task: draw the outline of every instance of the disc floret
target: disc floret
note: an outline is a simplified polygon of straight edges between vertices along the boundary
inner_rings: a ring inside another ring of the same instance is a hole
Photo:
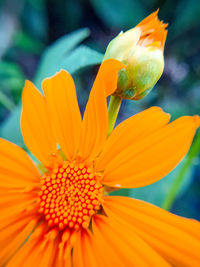
[[[39,193],[40,199],[40,208],[39,212],[43,214],[48,223],[49,226],[55,226],[62,230],[68,227],[77,231],[81,227],[88,228],[91,217],[100,210],[102,201],[103,192],[103,188],[100,182],[99,175],[94,172],[93,168],[87,166],[81,163],[71,163],[66,161],[62,165],[55,168],[52,172],[48,172],[43,175],[41,181],[41,189]]]

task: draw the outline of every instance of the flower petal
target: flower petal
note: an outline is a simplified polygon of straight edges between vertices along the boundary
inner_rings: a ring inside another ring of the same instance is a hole
[[[0,211],[1,215],[0,220],[0,266],[8,260],[17,250],[27,238],[33,229],[36,225],[39,219],[38,212],[39,207],[37,205],[36,201],[36,197],[32,194],[30,192],[25,194],[21,192],[15,193],[9,191],[4,193],[0,192]]]
[[[27,237],[33,229],[36,223],[35,210],[37,206],[36,198],[38,197],[37,190],[40,180],[40,174],[30,158],[24,150],[8,141],[0,138],[0,214],[1,212],[0,221],[0,263],[5,263]]]
[[[57,250],[55,257],[54,265],[52,267],[54,266],[59,267],[71,267],[72,265],[72,261],[71,257],[73,244],[71,243],[71,239],[73,239],[72,243],[73,242],[74,243],[77,237],[77,234],[75,233],[71,235],[71,233],[69,229],[67,229],[62,233],[62,237],[59,240],[59,242]]]
[[[23,136],[25,143],[34,156],[39,160],[47,167],[51,166],[52,160],[52,155],[56,153],[56,143],[51,129],[49,115],[47,109],[46,103],[44,98],[40,92],[37,89],[30,81],[26,81],[26,83],[22,95],[22,103],[23,105],[21,117],[21,127]]]
[[[0,189],[0,210],[1,214],[0,221],[0,230],[5,228],[8,227],[9,229],[9,225],[13,223],[35,209],[37,205],[37,191],[22,192],[24,191],[22,190],[16,190],[12,189],[4,190]]]
[[[79,231],[76,243],[74,246],[73,253],[73,260],[74,266],[81,267],[90,266],[94,267],[98,267],[105,266],[102,262],[102,256],[101,258],[98,254],[94,241],[93,235],[87,230],[81,230],[83,231]]]
[[[106,265],[102,265],[107,267],[112,266],[116,266],[123,267],[125,263],[124,258],[120,256],[117,250],[116,252],[116,246],[119,242],[120,239],[116,240],[115,238],[115,244],[117,244],[113,246],[114,242],[110,242],[111,237],[109,236],[111,235],[105,235],[104,231],[102,228],[108,224],[108,219],[104,217],[99,215],[95,215],[93,218],[92,223],[92,228],[94,236],[94,240],[96,240],[96,248],[98,252],[102,257],[103,262],[107,264]],[[112,236],[115,237],[115,236],[116,235]]]
[[[128,188],[145,186],[155,182],[167,175],[182,159],[186,154],[190,147],[196,130],[200,124],[200,118],[197,116],[192,117],[186,116],[180,118],[169,124],[151,133],[147,136],[145,136],[136,141],[125,145],[121,152],[114,156],[106,166],[103,179],[103,183],[109,186],[116,187],[124,187]]]
[[[63,70],[52,77],[44,80],[43,85],[43,89],[49,110],[49,111],[56,140],[59,144],[66,156],[69,160],[73,160],[76,155],[79,142],[81,127],[81,116],[77,100],[76,92],[74,83],[72,78],[70,74]]]
[[[107,104],[106,97],[111,94],[116,89],[118,76],[118,72],[124,65],[118,61],[111,59],[104,61],[100,67],[99,71],[90,94],[89,98],[84,115],[81,135],[81,139],[79,149],[81,158],[84,160],[88,160],[93,159],[99,154],[103,147],[105,143],[107,137],[108,129],[108,117]]]
[[[32,218],[34,217],[28,216],[21,217],[20,220],[16,220],[16,223],[12,222],[12,224],[7,228],[1,229],[0,232],[0,265],[3,266],[17,250],[23,243],[29,235],[36,225],[37,221]],[[12,265],[15,266],[17,265]]]
[[[9,189],[18,188],[23,188],[38,185],[40,180],[40,175],[37,169],[28,155],[25,151],[16,145],[8,141],[1,138],[0,139],[0,188],[11,188]]]
[[[149,246],[137,235],[128,227],[121,224],[111,218],[108,218],[104,216],[98,215],[94,217],[93,228],[94,236],[98,242],[102,257],[104,257],[109,266],[136,266],[155,266],[153,267],[167,266],[171,266]],[[115,261],[115,265],[113,265]]]
[[[37,227],[37,228],[31,235],[27,242],[24,243],[22,247],[18,250],[16,254],[11,258],[6,266],[9,267],[24,267],[28,266],[33,267],[35,266],[40,267],[51,267],[56,266],[58,265],[54,265],[55,256],[58,244],[58,240],[56,238],[56,231],[52,230],[50,232],[46,233],[45,232],[42,225],[41,225]]]
[[[163,112],[161,108],[157,107],[152,107],[129,118],[124,121],[117,126],[111,134],[107,140],[103,151],[99,157],[96,162],[96,168],[98,172],[105,169],[107,164],[117,155],[121,153],[124,149],[134,144],[140,140],[148,136],[154,132],[168,123],[170,118],[169,114]]]
[[[104,208],[107,215],[126,227],[131,227],[133,231],[149,244],[153,248],[171,264],[174,266],[198,266],[200,261],[200,223],[194,220],[183,218],[172,214],[164,210],[153,205],[140,200],[132,199],[125,197],[105,197]]]

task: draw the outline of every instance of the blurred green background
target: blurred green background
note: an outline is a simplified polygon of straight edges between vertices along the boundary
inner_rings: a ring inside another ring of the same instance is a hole
[[[108,43],[113,38],[122,30],[124,31],[134,26],[156,9],[160,7],[159,18],[169,23],[167,40],[165,48],[165,68],[163,76],[150,94],[141,101],[124,101],[119,116],[118,122],[140,111],[153,105],[161,106],[167,112],[171,113],[173,119],[183,115],[200,114],[200,5],[199,0],[70,0],[0,0],[0,7],[0,136],[12,141],[25,148],[20,131],[20,104],[21,94],[25,79],[30,79],[40,88],[42,79],[53,74],[61,68],[68,70],[74,77],[78,93],[79,102],[83,112],[90,89]],[[122,190],[120,194],[143,199],[170,210],[179,215],[200,219],[200,143],[196,138],[192,148],[183,162],[170,174],[164,179],[152,185],[138,189]]]

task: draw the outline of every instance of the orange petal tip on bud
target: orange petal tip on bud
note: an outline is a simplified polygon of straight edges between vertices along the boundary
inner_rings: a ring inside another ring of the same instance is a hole
[[[141,30],[141,35],[138,44],[142,46],[154,46],[154,45],[163,50],[164,50],[165,40],[166,42],[167,32],[166,27],[169,25],[159,20],[157,15],[159,10],[157,10],[140,22],[136,27],[139,27]]]
[[[163,52],[167,34],[166,26],[168,26],[158,19],[158,10],[141,21],[135,28],[134,28],[125,32],[126,33],[121,32],[118,36],[111,41],[108,46],[105,54],[104,59],[114,58],[124,63],[127,67],[119,72],[118,87],[115,93],[121,97],[121,98],[139,100],[149,93],[162,75],[164,67],[164,59]]]

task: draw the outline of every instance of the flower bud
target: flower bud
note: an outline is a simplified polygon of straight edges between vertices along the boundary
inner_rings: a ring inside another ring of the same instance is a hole
[[[119,95],[121,98],[139,100],[149,93],[162,75],[164,67],[164,58],[163,56],[164,46],[167,34],[166,28],[168,24],[164,24],[158,19],[157,15],[158,11],[156,11],[142,21],[134,28],[124,33],[121,33],[109,43],[103,60],[110,58],[114,58],[124,63],[127,67],[119,72],[118,85],[115,94]]]
[[[140,28],[136,28],[136,27],[132,29],[125,32],[126,33],[120,32],[118,35],[118,36],[113,39],[109,44],[106,50],[106,52],[104,56],[104,60],[111,58],[118,59],[116,60],[122,61],[126,60],[130,55],[133,49],[133,47],[135,47],[139,39],[141,32]]]

